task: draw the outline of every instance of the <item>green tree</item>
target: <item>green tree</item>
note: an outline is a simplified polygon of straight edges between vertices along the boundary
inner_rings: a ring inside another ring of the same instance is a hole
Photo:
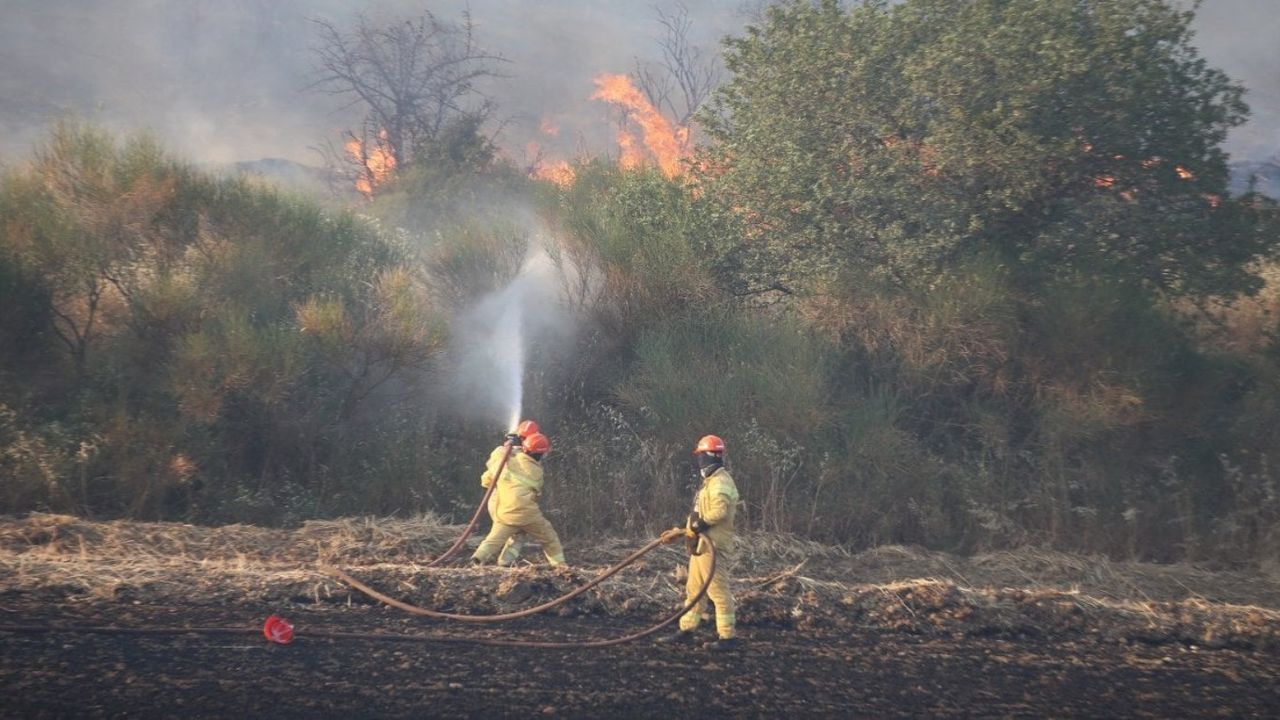
[[[182,515],[229,519],[252,508],[321,511],[375,478],[384,490],[375,502],[398,507],[411,492],[414,468],[402,466],[391,479],[373,469],[406,430],[395,424],[408,414],[406,389],[422,375],[439,346],[443,331],[420,275],[409,268],[407,252],[371,224],[349,213],[327,214],[317,205],[244,180],[207,177],[172,159],[146,137],[120,141],[92,127],[67,124],[58,127],[30,163],[0,176],[0,375],[1,408],[0,475],[17,478],[0,500],[6,510],[39,507],[145,517]]]
[[[416,162],[402,171],[380,188],[369,211],[389,226],[410,229],[417,232],[436,231],[451,231],[459,227],[479,225],[478,218],[498,216],[505,220],[510,213],[496,212],[498,208],[509,207],[522,201],[520,196],[530,182],[511,165],[499,157],[497,148],[483,132],[483,119],[477,116],[463,116],[450,121],[434,137],[421,139],[415,149]],[[486,208],[486,213],[477,213],[477,208]]]
[[[701,119],[716,141],[701,166],[710,193],[754,228],[727,252],[752,260],[745,270],[792,285],[866,270],[900,284],[927,280],[965,255],[995,253],[1015,270],[1014,281],[1024,286],[1048,276],[1105,274],[1179,294],[1232,294],[1257,287],[1245,264],[1259,254],[1267,240],[1246,217],[1250,209],[1226,195],[1227,168],[1220,141],[1247,116],[1241,88],[1201,59],[1191,41],[1191,14],[1164,0],[909,0],[903,3],[867,2],[845,11],[836,0],[791,1],[769,9],[763,24],[728,42],[726,63],[733,76]]]
[[[49,142],[37,153],[30,172],[6,175],[3,186],[5,242],[13,255],[21,259],[29,274],[40,278],[47,290],[45,311],[52,317],[51,330],[65,348],[79,376],[84,374],[88,354],[112,319],[103,317],[129,301],[146,278],[166,271],[177,251],[152,220],[173,198],[178,169],[167,162],[152,139],[140,136],[121,145],[103,132],[66,122],[54,129]],[[121,323],[124,313],[117,313],[115,324]]]

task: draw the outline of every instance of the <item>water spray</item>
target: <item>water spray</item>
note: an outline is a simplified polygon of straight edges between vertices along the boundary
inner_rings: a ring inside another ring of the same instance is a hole
[[[502,293],[502,317],[493,325],[494,332],[488,344],[490,356],[502,379],[500,383],[506,396],[508,411],[507,432],[512,435],[520,422],[520,413],[525,390],[525,362],[524,303],[521,299],[517,280]],[[449,549],[428,563],[428,568],[442,564],[454,556],[470,536],[498,486],[498,482],[516,445],[516,439],[509,436],[503,444],[506,449],[493,475],[493,479],[467,525]]]
[[[505,388],[509,411],[508,432],[515,432],[521,416],[523,392],[523,379],[525,360],[525,353],[523,331],[523,304],[520,298],[512,298],[506,303],[498,330],[508,341],[498,359],[499,366],[505,376]]]
[[[460,409],[472,415],[505,423],[507,432],[513,436],[518,430],[523,412],[524,377],[527,359],[526,343],[531,321],[542,323],[539,327],[546,329],[546,312],[526,314],[525,307],[545,308],[551,299],[545,254],[535,252],[523,265],[513,280],[504,287],[487,295],[459,317],[459,324],[470,331],[460,334],[455,359],[455,376],[450,386],[461,404]],[[429,563],[428,567],[442,565],[457,553],[480,519],[518,441],[508,440],[491,484],[461,535],[447,551]]]

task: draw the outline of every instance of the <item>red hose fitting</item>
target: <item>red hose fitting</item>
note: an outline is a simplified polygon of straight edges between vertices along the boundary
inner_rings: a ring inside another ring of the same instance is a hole
[[[292,641],[294,630],[293,625],[283,618],[276,615],[272,615],[265,620],[263,631],[264,635],[269,642],[280,644],[287,644]]]

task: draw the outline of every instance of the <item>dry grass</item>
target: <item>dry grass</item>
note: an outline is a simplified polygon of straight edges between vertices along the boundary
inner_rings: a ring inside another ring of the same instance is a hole
[[[177,523],[94,522],[64,515],[34,513],[24,519],[0,522],[0,552],[44,555],[63,558],[74,555],[84,558],[152,557],[158,562],[181,560],[283,564],[312,562],[319,556],[334,561],[388,562],[428,556],[455,538],[459,529],[443,525],[432,514],[405,519],[351,518],[307,522],[297,530],[281,530],[242,525],[203,527]]]
[[[743,625],[823,626],[903,632],[1053,636],[1088,633],[1121,641],[1180,642],[1211,646],[1280,647],[1279,592],[1274,574],[1221,573],[1188,565],[1153,566],[1036,550],[995,553],[967,558],[894,545],[858,553],[784,536],[751,533],[742,538],[735,562],[735,585]],[[584,564],[574,568],[424,568],[423,563],[448,546],[460,529],[428,516],[403,519],[349,519],[309,523],[293,531],[240,526],[209,528],[170,523],[93,522],[66,516],[37,514],[21,519],[0,519],[0,598],[57,603],[137,603],[178,607],[370,603],[366,598],[317,570],[318,560],[345,567],[360,578],[407,602],[456,612],[489,613],[526,606],[562,595],[642,544],[640,540],[607,539],[590,548],[569,546],[571,559]],[[670,546],[657,549],[601,586],[561,608],[559,614],[659,614],[681,599],[685,558],[682,548]]]
[[[933,577],[946,579],[968,587],[1030,587],[1082,593],[1102,598],[1165,601],[1200,599],[1216,602],[1253,605],[1280,608],[1280,578],[1275,573],[1214,570],[1188,563],[1164,564],[1113,561],[1101,556],[1087,556],[1034,548],[988,553],[967,557],[901,546],[885,546],[856,554],[842,570],[858,582],[884,583],[903,578]]]

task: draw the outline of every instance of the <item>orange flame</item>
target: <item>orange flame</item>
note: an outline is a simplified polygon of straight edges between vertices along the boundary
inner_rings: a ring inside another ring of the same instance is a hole
[[[396,164],[396,160],[388,141],[386,129],[380,131],[375,142],[370,146],[353,136],[345,143],[344,147],[349,156],[360,166],[355,182],[356,189],[367,197],[371,197],[375,188],[388,180],[393,174]]]
[[[617,141],[620,150],[619,167],[626,169],[631,169],[642,165],[645,160],[644,148],[633,134],[624,129],[618,132]]]
[[[564,160],[544,161],[543,149],[537,141],[531,141],[526,144],[525,152],[527,158],[531,159],[525,170],[530,178],[549,181],[563,188],[572,185],[576,177],[576,171],[570,163]]]
[[[1195,177],[1194,173],[1182,166],[1179,165],[1174,167],[1179,178],[1183,180],[1193,180]]]
[[[681,161],[688,153],[688,129],[677,126],[665,118],[632,83],[628,75],[602,74],[594,79],[597,89],[590,98],[621,106],[626,112],[627,116],[639,126],[643,134],[643,145],[653,156],[662,172],[670,178],[681,173]],[[619,133],[618,140],[622,155],[620,162],[621,167],[634,167],[643,158],[643,154],[633,135],[625,131]]]
[[[576,175],[574,168],[566,161],[557,161],[547,165],[538,164],[533,170],[531,176],[537,179],[550,181],[561,187],[568,187],[574,182]]]

